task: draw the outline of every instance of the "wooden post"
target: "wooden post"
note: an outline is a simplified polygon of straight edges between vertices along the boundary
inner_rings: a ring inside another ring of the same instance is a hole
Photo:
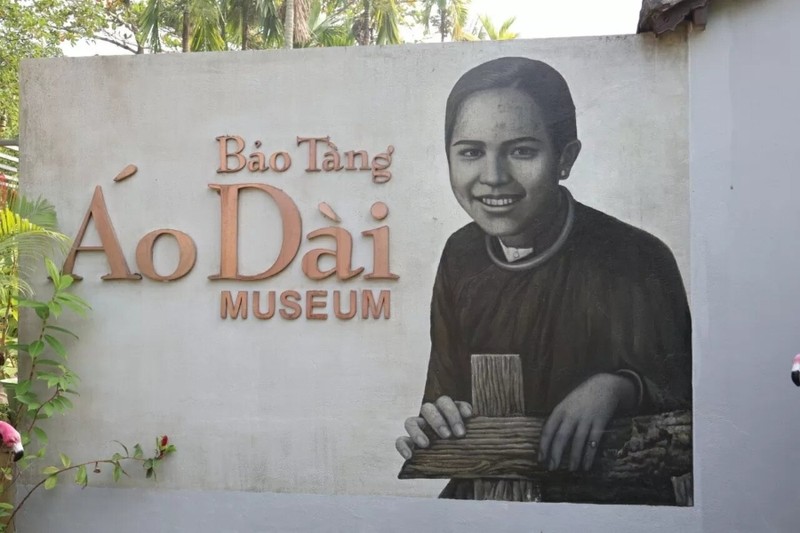
[[[488,417],[524,417],[524,393],[521,360],[517,354],[473,354],[471,358],[472,374],[472,405],[475,416]],[[494,478],[474,479],[474,499],[481,500],[525,501],[529,502],[542,500],[539,485],[530,480],[515,478]],[[496,444],[504,447],[515,435],[508,435]]]

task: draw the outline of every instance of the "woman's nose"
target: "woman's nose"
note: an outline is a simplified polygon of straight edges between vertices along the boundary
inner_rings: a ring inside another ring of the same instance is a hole
[[[511,177],[503,157],[499,156],[488,156],[486,159],[486,165],[481,173],[480,180],[481,183],[491,186],[497,186],[505,184],[511,181]]]

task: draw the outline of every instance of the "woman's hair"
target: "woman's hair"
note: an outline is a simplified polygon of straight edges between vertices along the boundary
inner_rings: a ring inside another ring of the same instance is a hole
[[[445,148],[449,158],[449,149],[456,120],[461,107],[465,100],[474,93],[485,90],[511,88],[518,89],[532,98],[539,106],[555,147],[560,152],[566,144],[577,138],[575,108],[567,83],[558,71],[544,62],[520,57],[505,57],[489,61],[473,68],[461,76],[454,86],[447,100],[445,118]]]

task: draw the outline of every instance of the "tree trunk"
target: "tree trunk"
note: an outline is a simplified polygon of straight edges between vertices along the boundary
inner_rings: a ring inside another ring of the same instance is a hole
[[[183,8],[182,41],[182,52],[190,52],[190,15],[189,0],[185,0]]]
[[[242,0],[241,17],[241,49],[246,51],[249,47],[249,14],[250,0]]]
[[[369,0],[363,0],[362,6],[363,10],[362,14],[357,18],[354,24],[353,31],[356,41],[359,45],[364,46],[371,44],[371,26],[370,22],[371,18],[371,6]]]
[[[284,41],[284,48],[288,49],[292,49],[294,44],[294,15],[295,13],[294,0],[285,0]]]

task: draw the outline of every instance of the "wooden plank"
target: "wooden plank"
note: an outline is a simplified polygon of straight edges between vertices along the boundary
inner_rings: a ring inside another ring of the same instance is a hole
[[[521,417],[525,412],[521,357],[517,354],[473,354],[471,358],[472,398],[473,414],[486,417]],[[535,484],[529,480],[507,473],[521,467],[518,459],[500,459],[496,462],[481,465],[487,479],[475,479],[473,489],[475,499],[485,499],[511,501],[540,501],[541,492]],[[531,446],[531,439],[520,435],[517,423],[509,425],[508,419],[494,418],[497,422],[492,427],[482,428],[480,420],[469,453],[480,454],[484,451],[495,451],[500,445],[504,451],[513,454],[524,453],[526,457],[536,453]],[[534,433],[542,428],[531,427]],[[465,454],[460,460],[469,460]],[[444,451],[449,455],[454,452]],[[461,453],[456,451],[456,458]]]
[[[654,478],[662,478],[668,482],[671,477],[684,475],[692,471],[691,411],[676,411],[657,415],[615,419],[609,425],[599,445],[594,467],[590,472],[565,475],[565,470],[550,472],[537,462],[538,445],[544,419],[528,417],[478,417],[466,421],[466,437],[459,439],[440,439],[430,432],[431,446],[427,449],[415,450],[413,457],[404,463],[399,474],[400,479],[419,478],[512,478],[547,482],[548,488],[567,482],[574,483],[576,478],[589,479],[608,484],[644,481]]]
[[[473,412],[477,415],[490,417],[519,416],[524,414],[524,399],[521,360],[518,354],[473,354],[471,358],[472,376],[472,402]]]

